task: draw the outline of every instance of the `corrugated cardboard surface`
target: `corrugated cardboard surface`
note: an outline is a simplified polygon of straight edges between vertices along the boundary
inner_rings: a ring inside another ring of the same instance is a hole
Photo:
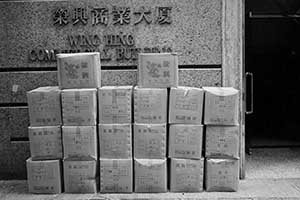
[[[171,174],[170,179],[170,191],[175,192],[199,192],[203,190],[204,174],[204,159],[197,160],[187,159],[180,159],[172,158],[171,160],[170,173]]]
[[[47,87],[41,87],[31,91],[27,92],[27,99],[29,112],[30,124],[32,126],[55,126],[60,125],[62,124],[61,113],[61,92],[58,88],[57,86],[49,86]]]
[[[14,200],[18,199],[27,200],[46,200],[53,199],[57,200],[90,199],[102,199],[121,200],[138,199],[164,200],[168,199],[189,200],[195,199],[208,200],[299,200],[300,192],[300,179],[298,178],[279,179],[269,178],[260,178],[250,179],[249,178],[240,181],[240,188],[238,192],[207,192],[187,193],[179,192],[157,193],[151,193],[113,194],[105,194],[101,193],[95,194],[68,194],[66,193],[54,196],[44,195],[28,194],[27,181],[21,180],[12,180],[8,181],[2,180],[0,182],[0,194],[1,200]]]
[[[208,157],[235,157],[235,158],[239,157],[239,126],[219,126],[207,125],[206,128],[205,156]]]
[[[100,192],[109,193],[129,193],[133,191],[133,168],[132,159],[104,159],[100,158]]]
[[[106,87],[101,87],[98,92],[99,106],[99,123],[102,124],[109,124],[128,123],[132,123],[132,106],[133,86],[104,86]]]
[[[169,123],[172,124],[202,124],[203,106],[204,94],[204,90],[200,89],[201,88],[189,87],[179,87],[177,88],[171,88],[170,92],[169,105]]]
[[[62,126],[63,143],[64,151],[64,158],[90,158],[88,157],[95,159],[96,161],[98,157],[97,148],[98,143],[97,138],[97,127],[95,126]]]
[[[30,147],[30,151],[32,160],[47,159],[60,159],[63,157],[62,144],[62,140],[61,127],[59,126],[44,126],[42,127],[29,127],[28,130]]]
[[[167,123],[167,89],[149,88],[143,88],[135,87],[134,90],[134,122],[137,123],[154,124]]]
[[[116,199],[170,199],[180,199],[184,200],[201,199],[209,199],[218,200],[222,199],[249,200],[270,200],[289,199],[298,200],[300,195],[300,148],[254,148],[252,154],[253,155],[246,155],[247,178],[239,181],[239,190],[236,192],[210,192],[186,193],[173,192],[163,193],[157,193],[147,194],[143,193],[121,194],[84,194],[80,195],[68,194],[61,194],[56,196],[28,194],[28,187],[27,180],[0,180],[0,200],[14,200],[18,199],[27,200],[40,200],[42,199],[49,200],[49,198],[62,199],[74,199],[75,197],[81,199],[89,199],[93,198],[98,199],[103,198]]]
[[[97,125],[97,89],[68,89],[66,90],[62,90],[62,107],[63,121],[63,125],[67,126],[88,125]]]
[[[131,158],[132,156],[132,125],[130,124],[99,124],[99,138],[100,154],[100,158]]]
[[[236,191],[238,190],[239,180],[239,160],[237,159],[226,159],[218,158],[220,159],[214,158],[206,158],[205,173],[205,179],[206,191],[224,192],[225,191],[229,192],[232,191]]]
[[[134,168],[135,166],[134,176],[135,192],[147,192],[151,193],[160,192],[166,192],[167,190],[167,160],[165,159],[134,159]]]
[[[59,85],[61,89],[78,88],[97,88],[101,86],[101,74],[100,55],[97,51],[92,53],[87,53],[65,54],[58,54],[57,57],[58,75]]]
[[[140,53],[138,60],[138,86],[141,87],[148,88],[153,87],[157,88],[161,88],[178,87],[178,58],[177,54],[173,53]]]
[[[166,124],[134,124],[134,157],[137,158],[158,159],[162,159],[166,157],[167,135]]]
[[[52,194],[61,193],[62,191],[62,184],[61,175],[62,177],[61,168],[61,164],[60,160],[56,160],[36,161],[32,161],[30,157],[29,159],[26,160],[27,170],[28,185],[28,189],[30,193],[37,193]]]
[[[233,88],[227,87],[202,87],[205,91],[205,95],[204,118],[204,124],[209,125],[238,125],[238,95],[239,91]]]
[[[174,124],[169,126],[169,145],[168,150],[169,148],[168,156],[172,158],[193,158],[200,159],[202,154],[203,131],[203,125],[180,124]]]
[[[95,160],[84,160],[86,161],[80,160],[82,161],[74,160],[65,160],[63,161],[64,173],[64,188],[66,193],[96,193],[97,191],[97,175],[96,171],[97,167],[97,161]]]

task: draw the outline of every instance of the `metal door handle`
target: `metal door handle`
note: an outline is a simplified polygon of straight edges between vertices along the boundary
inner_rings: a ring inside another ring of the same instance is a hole
[[[252,114],[253,112],[253,103],[254,105],[253,98],[253,73],[249,72],[246,72],[246,114]],[[250,110],[248,110],[248,103],[247,101],[249,100],[250,101]],[[248,87],[247,83],[248,85],[248,76],[250,79],[250,84]],[[250,99],[248,99],[248,98],[249,92],[250,92]],[[249,88],[250,85],[250,89]],[[247,90],[249,90],[251,91],[249,91]]]

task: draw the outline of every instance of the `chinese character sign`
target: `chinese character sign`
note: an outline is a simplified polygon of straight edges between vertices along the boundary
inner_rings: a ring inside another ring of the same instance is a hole
[[[54,10],[52,19],[54,25],[59,26],[65,26],[69,24],[76,25],[86,25],[90,23],[94,26],[121,25],[136,25],[144,23],[145,24],[151,24],[166,25],[171,24],[172,20],[172,7],[148,7],[142,6],[135,8],[128,7],[112,6],[110,9],[106,7],[94,7],[90,8],[84,7],[77,7],[69,9],[61,7]]]

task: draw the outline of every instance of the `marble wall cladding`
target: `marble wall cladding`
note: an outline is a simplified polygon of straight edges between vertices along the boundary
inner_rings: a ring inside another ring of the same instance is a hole
[[[6,62],[6,50],[4,49],[7,49],[7,37],[6,18],[5,19],[6,14],[5,10],[4,10],[0,8],[1,12],[0,13],[0,67],[5,67],[7,63]]]
[[[27,102],[26,92],[41,86],[54,86],[58,85],[57,78],[57,73],[55,72],[39,71],[41,72],[15,72],[7,73],[9,78],[9,82],[8,91],[6,92],[10,93],[10,102],[17,103],[22,103]]]
[[[8,143],[0,144],[0,157],[1,155],[0,164],[0,179],[26,179],[26,159],[30,157],[29,142],[10,142],[12,143]]]
[[[23,138],[28,137],[28,126],[30,125],[29,120],[28,108],[26,107],[10,107],[9,110],[9,124],[10,130],[9,128],[10,138]]]
[[[36,49],[36,50],[43,49],[49,50],[53,49],[64,50],[72,49],[68,37],[76,35],[93,36],[97,35],[98,39],[97,49],[102,50],[106,45],[113,58],[109,61],[102,61],[102,66],[110,66],[137,65],[136,60],[128,59],[116,60],[116,46],[112,46],[108,47],[104,41],[104,36],[112,34],[117,35],[132,35],[134,43],[131,47],[143,49],[147,47],[152,48],[157,47],[161,49],[164,47],[170,47],[173,52],[179,52],[179,65],[190,65],[221,64],[221,20],[222,0],[166,0],[162,1],[154,0],[91,0],[81,1],[75,0],[73,1],[22,1],[0,2],[0,67],[9,68],[50,67],[55,67],[57,62],[41,61],[30,61],[29,57],[31,50]],[[129,24],[114,24],[112,11],[114,6],[121,7],[128,7],[130,10],[129,15],[130,19]],[[92,25],[93,16],[92,8],[108,8],[108,21],[107,25],[98,24]],[[66,18],[69,24],[63,25],[54,24],[54,13],[60,8],[65,8],[70,16]],[[170,14],[171,24],[159,24],[158,19],[159,7],[167,7],[171,8]],[[82,17],[87,20],[85,25],[80,21],[74,25],[74,8],[86,8],[86,14]],[[151,12],[148,16],[151,21],[149,25],[144,18],[139,24],[133,24],[139,19],[140,15],[134,13],[139,11],[143,7]],[[75,49],[85,50],[90,45],[81,43]],[[43,51],[38,55],[43,58]]]
[[[27,103],[26,93],[27,91],[43,86],[53,86],[57,85],[57,73],[53,71],[47,72],[22,72],[0,73],[3,77],[0,81],[0,87],[6,88],[8,89],[3,89],[1,95],[4,98],[0,98],[0,103]],[[197,87],[206,86],[221,86],[221,69],[179,69],[179,85],[184,86],[193,86]],[[102,70],[102,86],[113,85],[136,85],[137,81],[137,70]]]
[[[6,102],[10,102],[10,98],[11,94],[10,96],[9,92],[10,94],[9,89],[8,87],[10,86],[10,80],[8,76],[10,74],[6,73],[0,73],[0,102],[2,103]]]
[[[2,144],[9,143],[9,125],[10,127],[9,118],[9,108],[6,107],[2,108],[4,107],[0,108],[0,123],[1,121],[0,126],[1,130],[0,133],[0,147],[1,145]]]
[[[26,119],[28,122],[28,115],[26,115],[27,109],[21,111],[20,108],[16,108],[16,110],[12,111],[10,110],[15,108],[4,107],[0,107],[0,129],[1,127],[0,136],[0,179],[26,179],[26,164],[25,160],[30,156],[29,147],[29,142],[19,141],[11,141],[11,134],[15,132],[15,137],[27,137],[27,128],[21,128],[27,126]],[[21,121],[14,125],[11,119],[17,120],[18,119]],[[16,129],[19,125],[21,126],[19,130]],[[12,119],[11,116],[13,115],[15,116]],[[16,131],[20,131],[20,133],[16,133]]]
[[[184,65],[191,68],[179,70],[179,85],[186,86],[221,86],[222,76],[222,69],[195,69],[202,65],[222,65],[222,0],[84,0],[53,0],[45,1],[31,0],[29,1],[0,1],[0,130],[0,179],[13,178],[26,178],[26,160],[30,155],[28,141],[21,141],[28,137],[28,132],[27,128],[29,124],[27,103],[26,92],[41,86],[58,85],[56,71],[52,71],[56,66],[55,57],[46,57],[51,54],[51,50],[84,50],[89,49],[100,51],[103,59],[104,48],[112,58],[109,60],[102,59],[101,65],[118,69],[110,70],[102,70],[102,85],[137,85],[137,75],[136,70],[124,70],[137,65],[137,60],[132,57],[135,50],[140,48],[145,52],[147,48],[161,51],[166,50],[177,52],[179,57],[179,65]],[[114,23],[113,13],[114,5],[118,9],[122,7],[129,7],[129,24]],[[108,25],[99,24],[93,25],[93,8],[108,8]],[[132,37],[133,45],[109,45],[105,39],[110,35],[128,38]],[[54,14],[61,7],[68,12],[66,16],[68,23],[64,25],[54,24]],[[159,24],[159,7],[170,8],[171,24]],[[87,15],[80,15],[81,19],[87,20],[85,25],[80,21],[74,25],[74,12],[75,8],[85,8]],[[147,15],[151,21],[149,25],[144,18],[139,24],[134,24],[140,17],[139,13],[144,6],[145,11],[151,10]],[[118,49],[128,52],[118,59]],[[97,44],[92,43],[85,38],[97,38]],[[73,42],[78,40],[77,44],[72,46]]]

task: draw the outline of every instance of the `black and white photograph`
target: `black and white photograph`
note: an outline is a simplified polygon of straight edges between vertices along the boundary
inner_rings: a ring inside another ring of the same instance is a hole
[[[300,108],[300,0],[0,0],[0,200],[186,200],[300,200]]]

